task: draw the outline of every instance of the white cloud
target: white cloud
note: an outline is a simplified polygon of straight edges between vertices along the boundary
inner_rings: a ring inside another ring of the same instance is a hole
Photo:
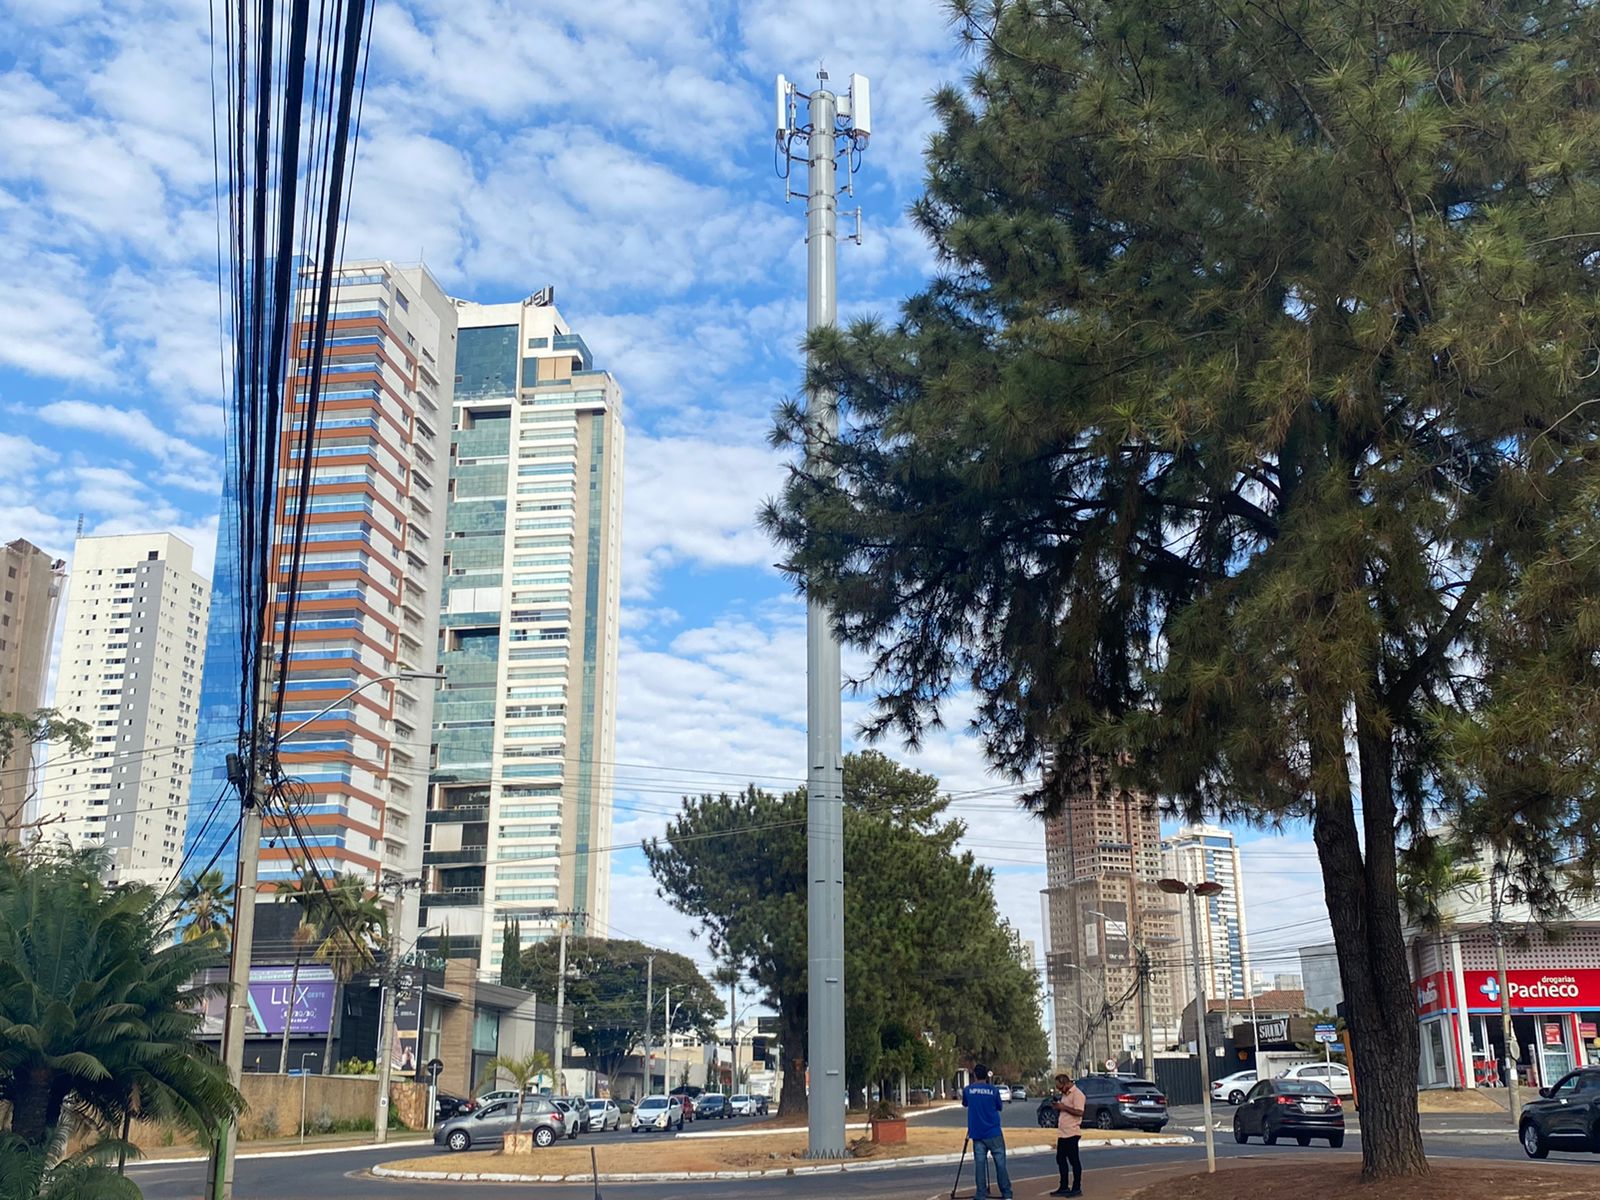
[[[782,482],[782,461],[765,446],[732,444],[707,437],[653,438],[630,433],[626,454],[626,497],[624,511],[624,583],[630,598],[653,595],[662,571],[685,562],[702,567],[766,567],[780,556],[754,522],[761,501],[776,493]]]
[[[217,455],[158,427],[144,411],[74,400],[60,400],[42,406],[34,412],[39,419],[51,425],[88,432],[122,441],[159,459],[163,464],[189,471],[199,470],[207,472],[207,478],[197,485],[220,493],[220,477],[215,475]]]

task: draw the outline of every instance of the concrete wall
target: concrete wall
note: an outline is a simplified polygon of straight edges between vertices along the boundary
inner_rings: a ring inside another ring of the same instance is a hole
[[[376,1098],[377,1081],[375,1076],[329,1076],[311,1075],[304,1078],[306,1101],[305,1109],[308,1131],[317,1132],[329,1128],[363,1123],[370,1130]],[[249,1107],[241,1122],[241,1133],[246,1138],[266,1138],[296,1135],[299,1129],[302,1078],[297,1076],[247,1074],[242,1077],[242,1091]]]

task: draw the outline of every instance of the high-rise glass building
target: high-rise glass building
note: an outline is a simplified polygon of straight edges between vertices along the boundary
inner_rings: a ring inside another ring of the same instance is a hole
[[[518,919],[528,941],[555,929],[557,912],[578,913],[577,926],[606,930],[616,701],[623,437],[621,390],[610,374],[594,367],[588,347],[560,316],[548,289],[520,302],[487,305],[457,301],[458,349],[456,362],[439,662],[447,678],[436,700],[421,923],[433,930],[422,944],[434,945],[445,929],[454,952],[475,952],[484,971],[498,968],[505,922]]]
[[[167,885],[181,856],[210,592],[209,582],[193,570],[193,547],[167,533],[83,537],[77,539],[55,696],[57,710],[90,726],[91,748],[82,754],[57,745],[45,770],[38,809],[46,838],[65,837],[73,846],[106,848],[111,879]]]
[[[279,460],[271,626],[278,647],[289,633],[290,653],[274,667],[286,677],[279,759],[286,774],[306,784],[310,796],[299,809],[309,850],[320,869],[378,879],[385,871],[415,879],[421,872],[434,680],[386,680],[349,695],[359,685],[403,672],[435,671],[456,337],[456,307],[425,268],[376,261],[347,262],[335,270],[335,299],[304,514],[308,536],[291,620],[288,610],[291,532],[301,513],[299,485],[305,437],[311,287],[303,288],[291,350],[290,379]],[[237,548],[232,544],[231,497],[225,496],[215,602],[218,614],[202,696],[202,739],[187,838],[189,856],[200,866],[230,837],[233,813],[205,824],[224,777],[224,757],[238,728]],[[289,877],[303,846],[269,816],[260,877],[267,883]],[[400,916],[400,928],[414,927],[417,894],[411,890]],[[218,865],[231,875],[233,857],[225,851]],[[301,276],[308,286],[319,270],[307,266]]]
[[[1200,924],[1202,944],[1198,953],[1206,978],[1207,996],[1246,1000],[1253,991],[1245,916],[1241,859],[1233,836],[1222,828],[1206,825],[1184,827],[1163,843],[1162,850],[1165,874],[1191,884],[1213,880],[1221,885],[1222,891],[1204,898]],[[1184,961],[1192,963],[1196,955],[1187,922],[1183,925]]]

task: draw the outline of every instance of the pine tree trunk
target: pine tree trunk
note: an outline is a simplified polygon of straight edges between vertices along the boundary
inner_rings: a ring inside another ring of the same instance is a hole
[[[322,1074],[331,1074],[333,1070],[332,1056],[336,1030],[342,1025],[342,1008],[344,983],[336,977],[334,983],[333,1003],[329,1018],[329,1023],[325,1038]]]
[[[779,1017],[780,1053],[782,1057],[782,1085],[777,1116],[785,1116],[806,1113],[807,1105],[805,1066],[808,1012],[804,996],[781,997]]]
[[[1363,1177],[1370,1180],[1428,1174],[1417,1112],[1416,1091],[1419,1039],[1397,893],[1392,734],[1376,715],[1357,710],[1357,740],[1365,847],[1359,835],[1345,761],[1342,723],[1334,713],[1324,713],[1321,739],[1313,734],[1313,771],[1317,781],[1312,825],[1349,1018],[1351,1060],[1360,1104]]]

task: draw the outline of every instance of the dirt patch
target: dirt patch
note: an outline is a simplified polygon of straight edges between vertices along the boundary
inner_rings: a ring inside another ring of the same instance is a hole
[[[724,1137],[664,1138],[649,1134],[631,1135],[627,1140],[587,1142],[580,1138],[528,1154],[468,1154],[419,1158],[384,1164],[399,1169],[433,1171],[477,1171],[547,1175],[588,1173],[591,1147],[596,1151],[600,1174],[780,1170],[813,1162],[805,1157],[807,1138],[805,1132],[779,1130],[766,1137]],[[887,1146],[873,1144],[868,1135],[852,1135],[847,1144],[852,1158],[877,1159],[961,1153],[965,1139],[962,1129],[910,1125],[905,1143]],[[1054,1146],[1054,1130],[1007,1130],[1007,1145],[1013,1150],[1028,1146]],[[1136,1139],[1151,1136],[1129,1131],[1085,1131],[1085,1142],[1107,1137]]]
[[[1490,1194],[1498,1200],[1592,1200],[1596,1192],[1594,1177],[1586,1172],[1479,1161],[1470,1166],[1434,1167],[1427,1177],[1371,1183],[1362,1181],[1359,1165],[1319,1156],[1314,1168],[1302,1158],[1298,1165],[1244,1165],[1219,1168],[1217,1175],[1195,1174],[1174,1176],[1133,1193],[1128,1200],[1235,1200],[1247,1194],[1251,1200],[1305,1200],[1311,1171],[1314,1171],[1316,1200],[1437,1200],[1440,1195],[1472,1196]]]
[[[1463,1090],[1458,1091],[1429,1089],[1418,1093],[1418,1112],[1430,1114],[1463,1114],[1484,1113],[1505,1115],[1508,1111],[1507,1105],[1494,1097],[1485,1089]]]

